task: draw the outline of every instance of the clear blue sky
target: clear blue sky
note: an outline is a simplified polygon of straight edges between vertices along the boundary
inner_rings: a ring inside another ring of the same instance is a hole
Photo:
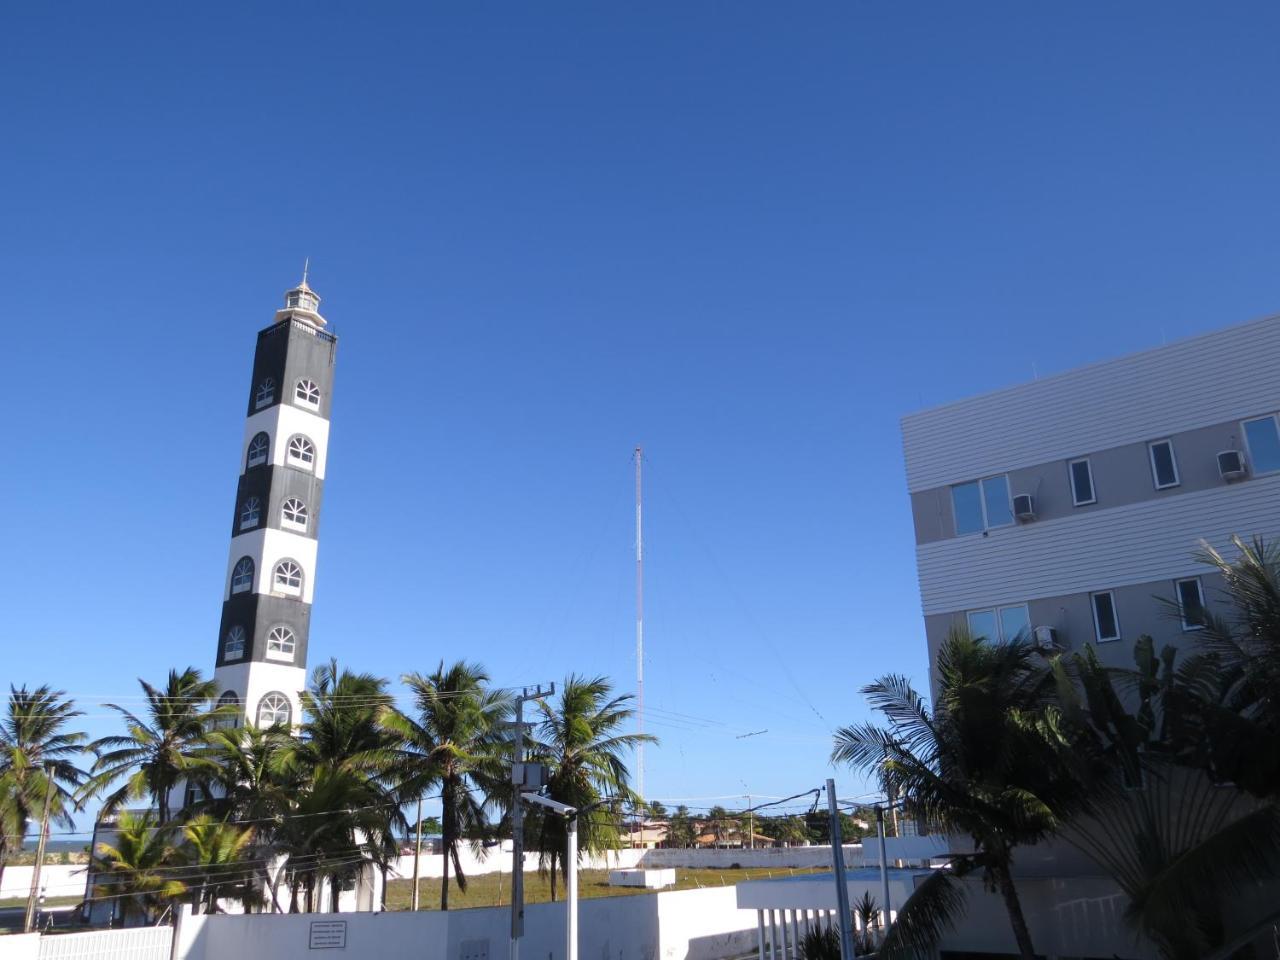
[[[649,796],[784,795],[822,782],[832,727],[866,716],[858,686],[887,670],[927,679],[898,426],[903,412],[1280,310],[1279,7],[1264,3],[928,4],[641,3],[9,5],[0,20],[0,399],[6,412],[0,568],[0,682],[50,683],[84,697],[95,734],[112,727],[98,705],[175,666],[212,667],[253,342],[308,257],[340,347],[311,654],[393,677],[459,657],[481,660],[502,685],[605,672],[632,690],[632,447],[648,452],[648,699],[663,747],[648,752]]]

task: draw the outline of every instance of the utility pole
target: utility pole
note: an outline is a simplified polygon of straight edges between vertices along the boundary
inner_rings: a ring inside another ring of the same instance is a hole
[[[642,448],[638,446],[634,450],[635,472],[636,518],[636,658],[637,680],[637,732],[644,734],[644,643],[643,562],[642,471]],[[642,804],[645,796],[644,781],[644,748],[642,741],[637,744],[637,792]]]
[[[826,786],[830,823],[830,832],[836,887],[836,895],[839,918],[839,929],[842,960],[855,960],[850,933],[851,916],[846,879],[842,839],[834,779],[826,779]]]
[[[876,814],[879,842],[879,852],[884,918],[884,929],[887,934],[890,921],[890,897],[887,870],[887,857],[884,821],[884,811],[882,806],[876,805]]]
[[[578,960],[578,888],[577,865],[578,843],[578,810],[568,817],[567,829],[566,870],[566,960]]]
[[[527,792],[520,799],[548,808],[566,819],[565,877],[566,881],[566,960],[578,960],[578,880],[577,876],[578,842],[578,819],[608,801],[597,801],[582,808],[576,808],[534,792]]]
[[[417,800],[415,856],[413,874],[412,910],[416,912],[419,908],[419,886],[420,862],[422,851],[422,821],[423,803],[421,795]]]
[[[33,870],[31,886],[24,919],[24,933],[30,933],[34,926],[37,902],[39,895],[41,871],[48,837],[48,831],[50,807],[55,784],[53,774],[47,764],[44,768],[46,780],[46,788],[41,820],[41,827]]]
[[[523,709],[525,702],[541,700],[555,694],[555,683],[550,683],[550,689],[545,691],[539,683],[532,693],[526,686],[515,700],[516,716],[515,725],[516,735],[512,771],[513,798],[511,812],[513,859],[510,947],[510,960],[518,960],[519,938],[523,936],[524,927],[523,842],[523,814],[522,789],[525,781],[523,743],[525,726],[523,720]]]

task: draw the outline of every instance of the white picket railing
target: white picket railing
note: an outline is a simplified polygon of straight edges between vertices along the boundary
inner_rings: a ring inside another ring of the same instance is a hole
[[[172,927],[146,927],[64,934],[51,934],[42,936],[39,943],[38,960],[169,960],[173,933]]]

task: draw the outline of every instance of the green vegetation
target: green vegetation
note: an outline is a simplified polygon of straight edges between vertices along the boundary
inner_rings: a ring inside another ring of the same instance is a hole
[[[964,913],[965,890],[956,880],[975,871],[1003,897],[1021,957],[1036,956],[1009,865],[1017,849],[1054,836],[1087,854],[1130,898],[1126,918],[1170,960],[1229,960],[1280,919],[1280,907],[1249,894],[1280,875],[1280,653],[1280,553],[1274,545],[1236,540],[1237,560],[1206,549],[1203,557],[1224,579],[1230,615],[1224,620],[1204,614],[1190,654],[1183,659],[1144,636],[1134,644],[1132,670],[1106,669],[1089,646],[1071,656],[1040,648],[1027,636],[996,645],[955,632],[939,651],[937,701],[931,710],[903,677],[887,676],[863,689],[888,725],[867,724],[838,730],[832,758],[872,773],[918,822],[969,840],[970,849],[952,858],[952,869],[933,874],[905,903],[880,950],[885,959],[925,954]]]
[[[411,828],[401,811],[426,795],[442,800],[438,825],[447,853],[439,903],[447,910],[452,886],[465,896],[469,882],[460,869],[460,844],[479,846],[509,833],[512,700],[475,664],[460,662],[403,678],[414,699],[410,712],[396,710],[384,679],[330,662],[315,669],[301,698],[302,717],[297,729],[238,727],[238,708],[214,705],[217,687],[193,668],[171,671],[161,686],[141,681],[144,708],[137,712],[112,704],[126,730],[87,745],[85,736],[66,727],[80,713],[56,691],[12,689],[0,735],[0,822],[3,827],[0,868],[17,854],[33,823],[43,816],[47,786],[52,823],[71,827],[70,812],[101,796],[104,838],[91,853],[97,880],[92,896],[112,899],[123,914],[151,921],[180,900],[211,911],[230,901],[252,910],[311,912],[353,887],[363,869],[389,870]],[[569,677],[556,704],[540,704],[533,737],[525,736],[529,760],[550,766],[552,794],[580,806],[616,799],[632,801],[623,754],[643,738],[619,730],[631,717],[627,696],[613,696],[607,679]],[[563,863],[552,851],[564,822],[534,816],[530,825],[531,846],[549,855],[551,895]],[[583,852],[602,849],[616,841],[616,823],[608,810],[582,822]],[[93,759],[89,772],[76,767],[89,750]],[[150,804],[146,813],[126,809],[141,800]]]
[[[82,789],[87,775],[78,765],[86,735],[66,729],[69,720],[82,714],[58,691],[42,686],[33,691],[11,686],[5,715],[0,725],[0,880],[6,864],[20,849],[31,824],[45,818],[47,797],[49,821],[55,825],[72,826],[72,810],[79,808],[74,792]]]
[[[612,697],[612,685],[604,678],[586,679],[570,674],[561,689],[558,702],[539,702],[539,718],[529,760],[549,767],[548,796],[585,812],[578,820],[578,848],[584,853],[602,853],[619,845],[615,802],[611,809],[590,809],[606,800],[635,803],[638,799],[629,786],[629,774],[622,755],[642,743],[656,742],[654,736],[620,733],[620,729],[631,720],[630,696]],[[551,900],[556,900],[557,866],[563,874],[567,840],[567,827],[564,818],[534,810],[525,831],[532,839],[532,848],[539,851],[540,870],[549,872]]]
[[[771,879],[794,875],[826,872],[821,867],[813,870],[779,868],[715,869],[687,869],[676,868],[676,885],[666,890],[683,890],[727,886],[749,879]],[[451,904],[456,907],[485,907],[510,905],[510,874],[487,873],[471,877],[465,894],[455,894]],[[588,869],[579,871],[579,895],[584,898],[645,895],[656,892],[636,887],[609,886],[607,870]],[[551,902],[551,884],[549,874],[526,872],[525,877],[525,899],[527,904]],[[411,902],[412,880],[392,880],[388,885],[387,907],[392,910],[408,910]],[[441,878],[420,879],[420,897],[423,904],[430,905],[438,899],[435,895],[441,888]]]

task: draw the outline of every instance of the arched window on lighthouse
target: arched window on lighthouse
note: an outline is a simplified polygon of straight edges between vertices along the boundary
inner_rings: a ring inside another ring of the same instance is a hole
[[[296,638],[294,632],[286,626],[276,626],[269,632],[267,640],[267,656],[273,659],[293,660],[296,646]]]
[[[246,633],[243,627],[239,625],[234,625],[228,631],[224,643],[223,657],[225,661],[239,660],[244,656],[246,644]]]
[[[239,715],[240,699],[234,691],[228,690],[223,692],[218,701],[217,706],[221,715],[214,725],[214,729],[228,729],[237,727],[239,723]]]
[[[297,383],[295,389],[295,398],[298,404],[313,409],[318,409],[320,401],[320,392],[318,386],[312,381],[308,379],[300,379]]]
[[[282,528],[303,532],[307,529],[309,517],[307,506],[298,498],[287,498],[282,506],[281,522]]]
[[[291,720],[291,705],[288,698],[281,692],[270,692],[263,696],[259,703],[257,711],[257,726],[264,729],[275,726],[287,726]]]
[[[255,528],[258,524],[260,519],[261,505],[260,499],[256,497],[249,497],[243,503],[240,515],[239,526],[240,531]]]
[[[239,559],[233,568],[231,582],[231,594],[252,591],[255,568],[254,562],[251,557],[246,556]]]
[[[273,576],[273,592],[296,596],[300,596],[302,592],[302,569],[295,561],[285,559],[276,564]]]
[[[274,401],[276,384],[275,380],[270,377],[266,377],[260,382],[255,393],[255,409],[261,409],[269,405]]]
[[[253,437],[249,445],[246,462],[246,468],[252,468],[266,463],[268,459],[270,439],[267,433],[261,432]]]
[[[310,439],[301,435],[296,435],[288,441],[288,462],[293,466],[310,471],[314,469],[315,453],[315,447]]]

